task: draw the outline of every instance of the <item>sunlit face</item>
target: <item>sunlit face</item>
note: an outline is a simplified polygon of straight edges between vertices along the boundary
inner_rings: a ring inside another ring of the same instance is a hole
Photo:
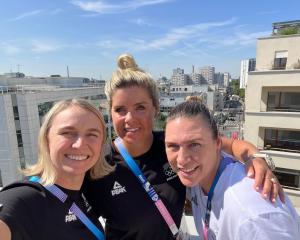
[[[71,106],[64,110],[54,117],[52,124],[49,130],[47,138],[48,140],[48,147],[51,160],[56,170],[58,181],[64,181],[64,179],[78,178],[83,179],[85,172],[91,168],[100,158],[101,146],[104,138],[100,119],[93,113],[77,106]]]
[[[207,123],[200,117],[194,117],[190,118],[180,117],[168,122],[166,128],[166,139],[165,143],[167,156],[171,166],[177,173],[182,183],[186,186],[190,187],[198,185],[205,189],[210,187],[219,164],[219,159],[221,143],[219,138],[217,139],[213,139],[211,130],[209,128]]]
[[[114,128],[119,137],[123,139],[124,143],[128,145],[136,144],[138,145],[149,140],[152,136],[153,121],[156,113],[156,110],[150,97],[148,92],[143,87],[135,86],[120,88],[115,91],[112,97],[112,105],[111,114]]]

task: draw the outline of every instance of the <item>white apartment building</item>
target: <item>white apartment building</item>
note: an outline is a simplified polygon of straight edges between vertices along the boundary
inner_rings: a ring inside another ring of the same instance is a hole
[[[225,87],[229,86],[229,84],[231,81],[231,77],[230,73],[226,72],[224,72],[224,85]]]
[[[256,145],[261,149],[271,155],[276,165],[276,174],[281,184],[285,186],[285,190],[289,195],[295,206],[300,210],[300,34],[286,35],[275,34],[267,37],[257,39],[256,62],[256,70],[249,73],[248,83],[246,87],[245,112],[245,139]]]
[[[256,60],[252,58],[253,59],[249,59],[243,60],[241,61],[240,78],[240,87],[241,89],[245,89],[246,86],[248,81],[248,74],[250,71],[254,71],[256,66]]]
[[[42,117],[56,101],[73,98],[75,97],[89,99],[99,106],[103,104],[106,100],[104,93],[103,86],[92,87],[62,88],[46,85],[23,85],[21,86],[2,86],[0,90],[0,168],[1,172],[0,177],[0,184],[5,185],[22,177],[19,170],[30,164],[34,164],[37,160],[37,139]]]

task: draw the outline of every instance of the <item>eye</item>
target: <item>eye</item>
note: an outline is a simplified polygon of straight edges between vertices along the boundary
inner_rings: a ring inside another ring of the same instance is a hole
[[[123,107],[116,107],[115,109],[114,107],[114,112],[119,113],[117,114],[125,115],[126,113],[126,109]]]
[[[192,142],[194,143],[190,143],[189,146],[189,147],[194,149],[197,148],[201,147],[201,144],[200,144],[196,142]]]
[[[168,143],[166,144],[167,150],[171,151],[175,151],[179,149],[179,145],[172,143]]]
[[[71,131],[63,131],[58,134],[66,137],[72,137],[76,135],[76,133]]]
[[[138,105],[136,109],[139,110],[145,110],[147,108],[143,105],[139,105],[139,107]]]
[[[89,137],[93,137],[98,138],[99,136],[99,134],[97,133],[88,133],[87,136]]]

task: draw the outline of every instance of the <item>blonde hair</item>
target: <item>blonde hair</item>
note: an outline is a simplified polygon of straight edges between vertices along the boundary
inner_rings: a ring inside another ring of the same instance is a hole
[[[96,107],[87,101],[82,99],[72,99],[68,100],[64,100],[56,103],[45,116],[41,127],[39,132],[38,141],[38,160],[36,164],[29,167],[23,170],[24,176],[32,176],[36,175],[40,177],[43,184],[54,184],[57,178],[57,174],[50,157],[48,146],[48,132],[52,125],[54,118],[61,112],[69,108],[69,107],[76,106],[93,113],[97,116],[100,121],[101,127],[103,134],[103,138],[102,142],[100,146],[101,150],[100,158],[92,168],[87,172],[93,180],[94,179],[102,177],[110,173],[114,168],[106,162],[103,155],[104,147],[104,143],[106,139],[106,129],[102,114],[100,112]]]
[[[153,104],[157,111],[159,111],[159,92],[156,83],[153,79],[150,74],[146,72],[139,68],[135,61],[133,56],[129,54],[121,54],[117,60],[118,68],[112,75],[111,80],[106,82],[105,89],[105,93],[107,97],[109,104],[110,110],[112,106],[112,97],[116,90],[119,89],[134,86],[139,86],[144,88],[148,92],[150,97],[152,100]]]

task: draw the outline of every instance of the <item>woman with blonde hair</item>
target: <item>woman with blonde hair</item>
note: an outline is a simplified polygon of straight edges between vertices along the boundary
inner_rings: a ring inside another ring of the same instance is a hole
[[[138,67],[133,57],[129,54],[122,54],[117,60],[118,68],[113,74],[111,80],[106,82],[105,91],[109,104],[113,125],[118,138],[112,141],[110,153],[106,155],[107,162],[116,167],[114,172],[99,180],[87,180],[84,185],[84,191],[98,216],[103,216],[106,220],[105,230],[107,239],[112,240],[123,239],[158,240],[175,239],[181,219],[185,200],[185,188],[180,182],[176,174],[171,168],[167,160],[164,145],[164,132],[153,132],[153,122],[159,111],[159,93],[155,82],[149,74]],[[257,150],[253,145],[240,141],[233,141],[224,139],[224,148],[230,153],[234,154],[237,158],[248,157]],[[274,176],[262,159],[256,159],[252,162],[255,167],[256,185],[260,186],[264,178],[270,178]],[[268,195],[273,182],[265,180],[264,190]],[[255,171],[250,167],[250,175]],[[275,185],[275,196],[278,190]]]
[[[24,174],[28,179],[6,186],[0,193],[0,240],[26,240],[81,239],[104,239],[102,227],[81,190],[80,190],[86,173],[93,179],[103,177],[112,171],[113,167],[107,164],[102,155],[102,151],[106,136],[104,120],[100,112],[91,104],[84,100],[73,99],[57,102],[46,115],[39,132],[39,142],[38,163],[24,170]]]

